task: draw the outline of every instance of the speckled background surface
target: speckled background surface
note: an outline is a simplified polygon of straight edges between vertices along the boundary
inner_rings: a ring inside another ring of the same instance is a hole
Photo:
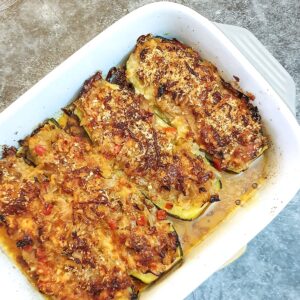
[[[152,1],[65,0],[0,0],[0,112],[35,83],[50,71],[92,38],[121,17],[134,9]],[[235,300],[300,299],[300,192],[296,196],[279,216],[261,233],[249,244],[246,254],[229,266],[213,275],[186,299]],[[245,27],[255,35],[291,74],[297,84],[297,118],[300,123],[300,0],[284,0],[280,1],[266,0],[254,0],[250,1],[234,0],[220,0],[186,1],[182,0],[177,2],[187,5],[213,21]],[[8,1],[15,3],[5,10],[1,10]]]

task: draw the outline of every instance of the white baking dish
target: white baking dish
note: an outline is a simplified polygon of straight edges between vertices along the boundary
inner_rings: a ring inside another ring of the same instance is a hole
[[[191,251],[180,268],[169,274],[158,283],[142,294],[141,299],[182,299],[214,272],[267,225],[284,207],[292,198],[300,187],[300,130],[296,119],[280,97],[250,63],[213,23],[192,10],[177,4],[164,2],[147,5],[129,14],[97,36],[24,94],[0,115],[0,144],[17,145],[17,140],[30,133],[39,122],[58,113],[60,109],[76,96],[84,80],[100,69],[105,73],[113,66],[120,63],[133,48],[138,36],[149,33],[174,37],[198,49],[203,57],[216,64],[225,79],[231,80],[233,75],[239,76],[242,89],[253,93],[256,97],[255,103],[259,108],[268,132],[272,135],[273,147],[269,150],[272,161],[276,163],[272,171],[272,175],[259,193],[258,199],[251,201],[228,218],[198,246]],[[1,299],[37,299],[41,296],[36,292],[1,251],[0,260]]]

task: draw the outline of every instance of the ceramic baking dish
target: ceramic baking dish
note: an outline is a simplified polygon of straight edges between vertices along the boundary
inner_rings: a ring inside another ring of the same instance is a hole
[[[293,198],[300,186],[300,129],[295,117],[280,97],[246,58],[215,25],[191,9],[174,3],[162,2],[142,7],[127,15],[100,34],[69,58],[34,86],[0,114],[0,144],[17,145],[17,141],[31,132],[36,125],[48,117],[58,114],[59,110],[73,99],[77,94],[84,81],[98,70],[102,70],[104,74],[113,66],[122,62],[133,48],[138,37],[143,34],[150,33],[170,37],[175,37],[200,51],[201,55],[215,64],[225,79],[230,81],[233,75],[240,77],[240,85],[243,90],[252,92],[256,97],[255,102],[261,113],[266,128],[271,137],[272,147],[268,150],[272,167],[272,171],[265,184],[256,197],[225,220],[199,245],[195,247],[186,257],[183,265],[163,278],[160,282],[142,293],[141,299],[182,299],[220,267],[265,227],[284,207]],[[38,299],[42,297],[29,283],[2,251],[0,255],[0,267],[1,299]],[[276,78],[276,67],[274,72]]]

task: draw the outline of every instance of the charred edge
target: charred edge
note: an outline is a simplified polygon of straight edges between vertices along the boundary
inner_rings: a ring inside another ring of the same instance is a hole
[[[66,115],[70,117],[73,116],[74,116],[74,109],[73,105],[69,105],[71,106],[68,106],[64,108],[61,109]]]
[[[233,95],[248,103],[249,103],[250,99],[251,100],[248,96],[234,88],[231,84],[227,82],[222,79],[222,81],[221,81],[224,88],[232,92]]]
[[[170,39],[159,35],[156,35],[155,38],[161,39],[162,42],[168,42],[176,45],[181,47],[182,48],[187,49],[185,48],[189,48],[188,46],[182,43],[178,40],[175,38]]]
[[[74,113],[75,107],[65,107],[67,108],[62,108],[62,110],[68,117],[73,118],[79,123],[77,124],[80,124],[80,120],[78,116]]]
[[[45,125],[47,123],[52,123],[57,127],[61,129],[62,129],[62,128],[59,123],[58,123],[56,119],[52,118],[49,119],[45,121]]]
[[[5,216],[1,214],[0,215],[0,226],[1,224],[1,223],[5,223],[6,221]]]
[[[119,85],[121,88],[125,88],[129,90],[134,91],[134,88],[132,84],[127,81],[126,74],[126,70],[125,66],[121,66],[123,67],[112,67],[109,71],[106,77],[106,81],[110,82],[110,83]]]
[[[168,233],[168,234],[170,238],[174,238],[175,240],[175,242],[176,250],[179,246],[181,250],[181,245],[178,234],[177,233],[174,227],[172,226],[174,230],[174,231]]]
[[[36,164],[25,156],[22,157],[25,163],[30,166],[34,167],[38,166]]]
[[[221,201],[219,197],[219,195],[215,194],[216,195],[212,195],[210,198],[209,202],[212,203]]]
[[[172,42],[172,39],[167,38],[159,35],[155,35],[154,37],[162,40],[163,41]]]
[[[131,289],[132,289],[132,293],[130,299],[131,300],[138,300],[139,296],[139,291],[134,288],[136,287],[132,286]]]
[[[190,74],[191,74],[197,77],[199,76],[190,66],[186,61],[185,64],[185,65]]]
[[[35,128],[29,136],[29,137],[33,137],[34,136],[47,124],[52,123],[59,128],[61,128],[61,127],[57,121],[53,118],[48,118],[50,119],[47,119],[43,122],[39,124],[37,128]],[[18,142],[20,146],[23,146],[26,139],[27,138],[20,140]]]
[[[149,39],[154,38],[160,39],[163,42],[171,43],[178,46],[183,49],[189,49],[190,47],[182,43],[175,38],[170,39],[159,35],[156,35],[154,36],[150,34],[146,34],[148,35],[144,35],[140,36],[137,40],[137,43],[143,43]]]
[[[235,80],[235,81],[239,82],[240,80],[241,79],[237,76],[233,75],[233,77]]]
[[[200,60],[201,59],[200,54],[192,49],[192,48],[187,45],[186,45],[175,38],[169,39],[161,36],[157,36],[155,37],[161,39],[162,42],[164,42],[172,44],[184,50],[188,49],[192,50],[196,55],[197,53],[197,58],[198,56]]]
[[[20,139],[19,141],[18,139],[18,143],[20,146],[24,146],[25,142],[26,139]]]
[[[143,43],[147,40],[153,37],[151,34],[146,34],[148,35],[142,35],[137,39],[137,43],[139,44]]]
[[[261,117],[259,113],[258,108],[250,103],[248,103],[248,108],[250,111],[252,120],[256,122],[261,122]]]
[[[102,75],[100,71],[99,71],[94,74],[94,75],[84,82],[84,84],[79,96],[81,97],[82,96],[85,94],[91,89],[94,82],[102,79]]]
[[[171,43],[172,43],[182,48],[183,49],[193,49],[188,46],[184,44],[175,38],[174,37],[171,41]]]
[[[33,137],[34,136],[42,129],[45,124],[45,122],[41,123],[40,126],[39,124],[37,128],[33,130],[29,137]],[[22,145],[23,141],[22,139],[20,142],[19,140],[20,145]]]
[[[6,158],[11,156],[15,156],[17,151],[17,149],[15,147],[11,146],[4,145],[2,148],[3,148],[2,157],[2,158]]]
[[[23,248],[27,246],[31,246],[33,245],[33,241],[32,240],[29,236],[25,236],[23,239],[19,240],[16,242],[16,246],[19,248]]]

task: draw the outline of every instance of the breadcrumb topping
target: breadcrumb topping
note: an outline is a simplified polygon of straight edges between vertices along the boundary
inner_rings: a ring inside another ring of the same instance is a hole
[[[201,148],[207,152],[220,168],[239,172],[247,168],[251,161],[260,155],[267,147],[267,139],[263,133],[261,119],[257,109],[251,102],[250,98],[235,89],[229,84],[223,81],[214,65],[202,59],[198,52],[176,40],[168,40],[163,38],[146,35],[139,38],[136,46],[127,63],[127,77],[138,92],[154,103],[172,119],[179,115],[184,115],[192,130],[195,139]]]

